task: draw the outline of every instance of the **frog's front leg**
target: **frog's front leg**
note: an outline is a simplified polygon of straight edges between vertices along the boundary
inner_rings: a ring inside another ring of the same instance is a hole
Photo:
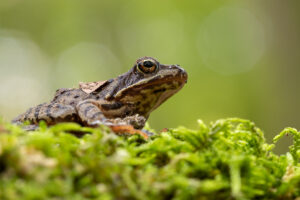
[[[134,116],[128,116],[124,118],[118,118],[110,119],[106,118],[102,111],[101,110],[101,105],[97,102],[93,100],[86,100],[81,102],[76,106],[77,112],[83,123],[87,124],[89,126],[93,126],[104,125],[109,126],[112,130],[112,131],[120,133],[128,133],[132,134],[136,133],[141,135],[146,138],[148,137],[147,133],[146,133],[142,131],[134,129],[136,128],[142,128],[144,125],[146,120],[144,117],[136,115]]]
[[[96,126],[101,124],[105,125],[109,125],[106,118],[101,110],[100,111],[99,105],[96,101],[92,100],[86,100],[78,103],[76,107],[79,117],[83,123],[89,126]]]
[[[80,102],[76,107],[79,116],[83,122],[84,123],[90,126],[100,125],[101,124],[111,126],[130,125],[134,127],[135,128],[139,129],[144,127],[146,121],[145,117],[139,115],[127,116],[123,118],[112,118],[112,119],[105,117],[101,109],[102,109],[102,105],[98,101],[90,100],[87,100]],[[114,107],[112,102],[111,107]]]

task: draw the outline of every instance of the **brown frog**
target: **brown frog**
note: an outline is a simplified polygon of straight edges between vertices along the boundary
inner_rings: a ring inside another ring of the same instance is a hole
[[[16,124],[21,124],[27,120],[32,124],[31,127],[36,128],[39,122],[43,120],[49,125],[53,125],[62,122],[75,122],[87,126],[91,126],[106,125],[112,128],[113,131],[118,132],[139,133],[146,137],[146,134],[137,130],[143,128],[151,112],[155,109],[171,96],[180,90],[187,81],[187,72],[178,65],[163,65],[153,58],[149,57],[143,57],[138,59],[132,68],[127,72],[121,75],[116,78],[103,81],[83,83],[79,83],[79,88],[62,89],[58,89],[54,97],[50,103],[44,103],[29,109],[24,113],[15,118],[12,122]]]

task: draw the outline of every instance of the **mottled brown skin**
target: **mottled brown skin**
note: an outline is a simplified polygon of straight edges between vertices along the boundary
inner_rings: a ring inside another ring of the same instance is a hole
[[[151,112],[167,99],[181,89],[187,80],[187,73],[177,65],[162,65],[152,57],[144,57],[137,60],[133,67],[127,72],[121,75],[116,78],[101,82],[95,82],[94,86],[90,87],[88,83],[81,83],[80,88],[64,89],[59,89],[50,103],[44,103],[29,109],[23,114],[14,119],[12,122],[18,124],[28,121],[33,125],[37,125],[43,119],[49,126],[61,122],[76,122],[86,126],[96,126],[102,124],[107,125],[111,127],[116,126],[126,126],[130,125],[137,129],[142,129]]]

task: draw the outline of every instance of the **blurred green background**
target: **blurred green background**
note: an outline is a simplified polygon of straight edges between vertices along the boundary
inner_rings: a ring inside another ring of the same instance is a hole
[[[181,91],[152,113],[149,121],[151,126],[157,130],[167,127],[175,127],[182,125],[193,128],[197,127],[196,119],[201,119],[206,122],[228,117],[239,117],[252,120],[265,131],[268,141],[285,127],[290,126],[300,129],[300,108],[299,104],[300,66],[300,1],[286,1],[276,0],[216,1],[208,0],[198,1],[164,0],[141,1],[135,0],[117,1],[39,0],[0,0],[0,114],[5,120],[9,120],[29,107],[51,99],[56,89],[64,87],[77,87],[79,81],[92,81],[109,79],[127,71],[140,56],[151,56],[166,64],[180,64],[189,74],[188,84]],[[290,143],[287,138],[276,151],[283,152]]]

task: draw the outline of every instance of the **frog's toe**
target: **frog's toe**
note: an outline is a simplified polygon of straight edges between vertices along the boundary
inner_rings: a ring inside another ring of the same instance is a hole
[[[104,122],[104,125],[112,127],[113,126],[124,126],[129,125],[125,122],[119,121],[114,123],[112,122]]]
[[[141,130],[149,136],[152,136],[156,134],[152,132],[144,129]]]
[[[141,123],[137,121],[132,121],[128,124],[132,125],[135,129],[140,129],[144,127],[144,123]]]
[[[126,124],[122,122],[115,123],[108,121],[104,121],[96,120],[94,121],[89,123],[89,125],[94,127],[102,125],[108,126],[110,127],[115,126],[119,126],[126,125]]]
[[[103,124],[104,123],[99,120],[96,120],[88,123],[89,126],[94,126],[92,127],[98,126]]]
[[[125,118],[128,124],[132,125],[135,129],[139,129],[143,128],[146,122],[146,118],[137,114],[138,115],[130,116]]]

